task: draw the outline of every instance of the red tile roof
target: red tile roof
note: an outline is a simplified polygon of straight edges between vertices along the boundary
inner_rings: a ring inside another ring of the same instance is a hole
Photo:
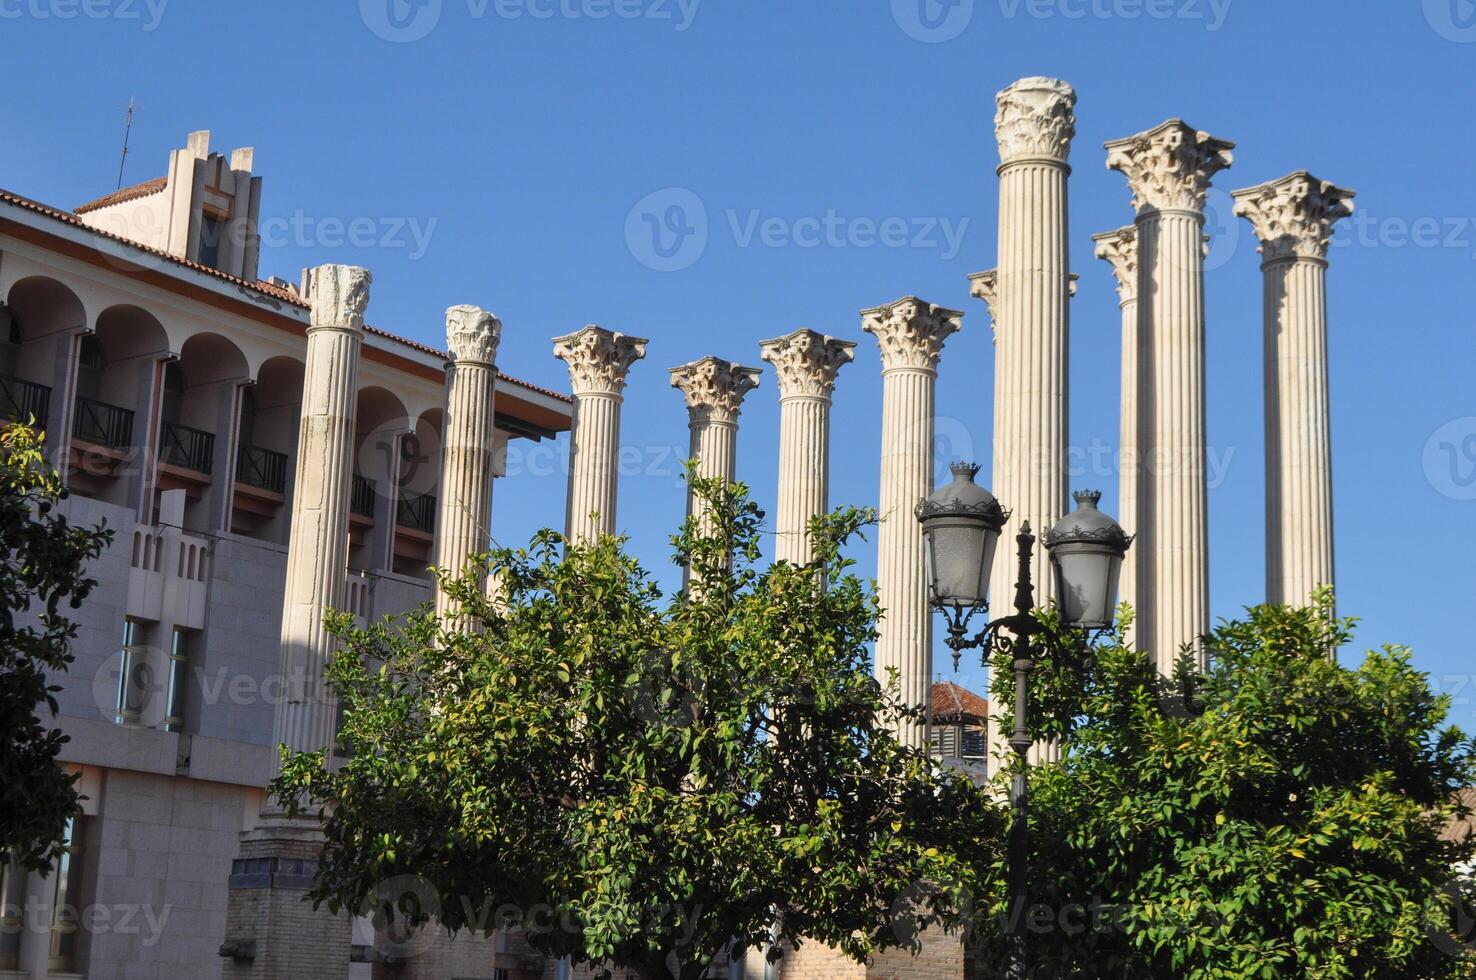
[[[0,202],[8,203],[138,250],[165,261],[263,294],[303,309],[308,309],[310,304],[295,291],[261,280],[247,280],[138,242],[86,223],[75,213],[66,212],[0,188]],[[448,353],[366,324],[366,331],[402,345],[439,358],[449,358]],[[499,373],[500,378],[518,386],[566,402],[572,402],[572,396]],[[132,198],[121,197],[109,202],[110,197],[135,191],[166,179],[161,178],[117,192],[83,206],[78,210],[107,206],[101,202],[115,203]],[[154,191],[143,191],[132,196],[141,197]]]
[[[78,206],[75,210],[75,214],[81,214],[159,193],[167,187],[168,180],[167,176],[157,178],[117,190],[109,194]]]
[[[1467,813],[1466,817],[1453,819],[1446,827],[1441,835],[1443,839],[1460,843],[1470,838],[1476,831],[1476,813]],[[1458,799],[1463,803],[1468,810],[1476,811],[1476,787],[1469,787],[1456,794]]]
[[[975,721],[982,722],[989,717],[989,703],[982,697],[952,682],[935,682],[932,686],[932,716],[935,721]]]

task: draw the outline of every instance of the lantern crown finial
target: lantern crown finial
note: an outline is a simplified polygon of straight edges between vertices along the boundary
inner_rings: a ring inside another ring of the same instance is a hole
[[[1072,495],[1074,501],[1080,506],[1089,506],[1094,509],[1096,509],[1101,499],[1103,493],[1099,490],[1077,490]]]
[[[966,478],[971,481],[975,479],[981,468],[979,464],[968,462],[960,461],[950,464],[950,471],[955,478]]]

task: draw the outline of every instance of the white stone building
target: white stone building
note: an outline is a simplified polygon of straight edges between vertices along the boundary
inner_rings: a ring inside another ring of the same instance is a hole
[[[9,916],[0,930],[0,978],[205,978],[222,976],[228,888],[241,832],[256,824],[272,767],[288,533],[295,495],[318,481],[317,467],[296,473],[310,306],[300,286],[258,278],[257,220],[262,180],[251,173],[252,152],[211,153],[205,131],[171,154],[168,174],[67,212],[0,190],[0,414],[45,425],[49,457],[65,471],[72,494],[62,508],[71,521],[112,527],[114,542],[90,572],[101,584],[79,611],[75,662],[61,682],[59,724],[70,737],[61,756],[87,796],[64,866],[47,878],[5,871],[0,888]],[[365,325],[354,369],[349,513],[342,593],[331,601],[365,619],[405,610],[433,597],[427,566],[435,557],[442,431],[446,416],[447,354]],[[495,380],[495,440],[548,438],[570,427],[569,397],[501,375]],[[348,942],[332,954],[348,964]]]

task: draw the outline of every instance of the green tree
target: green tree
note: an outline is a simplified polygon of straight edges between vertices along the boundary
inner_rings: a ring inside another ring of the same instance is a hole
[[[1174,678],[1160,678],[1143,654],[1115,643],[1046,666],[1038,706],[1048,717],[1045,729],[1070,738],[1061,761],[1032,770],[1032,907],[1022,917],[1044,977],[1139,978],[1443,978],[1476,976],[1452,926],[1452,878],[1476,845],[1441,840],[1442,827],[1461,810],[1453,795],[1476,776],[1471,741],[1445,722],[1451,698],[1433,692],[1402,646],[1370,652],[1357,668],[1341,666],[1331,654],[1350,640],[1353,621],[1335,618],[1328,592],[1307,608],[1256,606],[1243,620],[1221,624],[1206,641],[1209,669],[1201,675],[1186,659]],[[986,965],[1002,961],[1002,929],[1010,913],[1001,897],[979,917],[977,940]],[[984,893],[1002,894],[1002,861],[986,871]]]
[[[673,538],[677,563],[688,565],[702,585],[668,599],[614,537],[585,548],[546,530],[525,550],[498,550],[489,555],[499,594],[491,601],[464,578],[442,580],[482,630],[468,634],[448,630],[426,612],[362,631],[334,622],[343,643],[328,673],[346,703],[343,737],[353,754],[338,771],[325,771],[321,755],[292,756],[272,791],[324,814],[327,845],[313,897],[335,908],[375,908],[386,917],[431,913],[450,931],[521,925],[541,951],[649,978],[697,978],[727,946],[760,949],[772,939],[831,943],[855,958],[911,942],[920,928],[957,913],[956,896],[973,892],[967,869],[981,865],[1001,822],[996,810],[968,780],[951,778],[890,734],[902,709],[871,673],[868,652],[877,611],[841,548],[873,518],[860,510],[841,510],[812,526],[819,557],[811,567],[759,566],[760,513],[740,488],[697,480],[712,517]]]
[[[111,532],[99,527],[76,527],[53,508],[67,494],[58,476],[43,460],[41,435],[28,426],[10,424],[0,430],[0,849],[31,869],[46,869],[59,855],[66,821],[75,814],[79,801],[74,778],[59,767],[55,759],[67,737],[38,714],[44,703],[53,720],[58,710],[52,675],[66,670],[73,658],[69,648],[77,630],[64,611],[78,608],[96,583],[83,572],[111,538]]]

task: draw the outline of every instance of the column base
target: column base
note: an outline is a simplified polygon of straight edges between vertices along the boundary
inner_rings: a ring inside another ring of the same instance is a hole
[[[316,909],[305,897],[316,875],[324,840],[317,821],[263,814],[260,825],[241,834],[239,856],[234,860],[229,880],[225,940],[220,948],[224,980],[296,980],[307,976],[319,980],[348,980],[353,920],[346,913],[333,914],[324,906]]]

